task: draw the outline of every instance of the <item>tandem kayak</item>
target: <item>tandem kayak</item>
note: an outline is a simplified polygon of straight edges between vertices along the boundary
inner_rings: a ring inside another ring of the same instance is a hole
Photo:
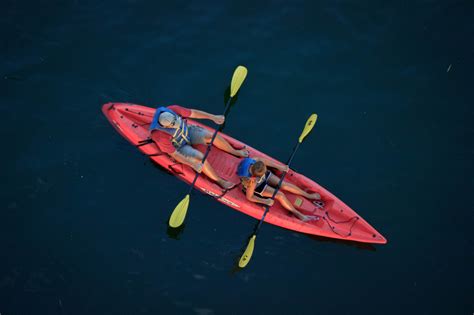
[[[321,196],[321,201],[312,201],[285,191],[287,197],[299,211],[305,214],[317,216],[318,220],[303,222],[292,215],[276,201],[266,216],[265,222],[291,230],[303,233],[338,239],[368,243],[384,244],[388,241],[376,230],[353,210],[326,189],[310,179],[290,169],[287,174],[285,180],[292,183],[309,192],[318,192]],[[108,103],[103,105],[102,110],[104,114],[110,122],[121,135],[156,163],[180,179],[190,184],[195,176],[195,172],[191,167],[179,163],[173,160],[165,153],[161,152],[159,148],[150,138],[149,128],[156,109],[134,104],[124,103]],[[226,191],[203,175],[197,179],[195,187],[202,192],[209,195],[227,206],[259,220],[262,216],[264,211],[263,205],[248,201],[240,184],[230,190]],[[213,147],[207,159],[219,176],[234,183],[240,183],[239,178],[236,173],[237,167],[241,159]],[[283,164],[259,151],[221,132],[221,135],[236,148],[246,147],[249,151],[250,157],[263,157],[274,161]],[[197,125],[214,132],[214,129],[199,123],[191,119],[187,119],[189,125]],[[197,145],[197,149],[204,153],[207,147],[203,145]]]

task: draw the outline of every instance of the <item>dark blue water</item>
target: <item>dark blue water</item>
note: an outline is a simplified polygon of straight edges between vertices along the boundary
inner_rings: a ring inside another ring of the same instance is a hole
[[[0,107],[2,114],[0,249],[0,314],[470,314],[474,313],[473,169],[474,4],[470,1],[361,2],[357,1],[188,2],[182,1],[2,1],[0,13]],[[294,159],[293,167],[323,185],[356,210],[390,241],[385,246],[362,246],[309,237],[265,224],[259,235],[252,261],[245,270],[236,272],[233,267],[256,221],[205,196],[193,195],[184,230],[177,241],[167,233],[167,218],[187,189],[185,184],[153,166],[118,134],[100,113],[101,104],[111,101],[130,102],[151,106],[178,104],[215,113],[223,112],[223,95],[236,65],[245,64],[250,71],[228,120],[225,132],[279,159],[286,161],[308,115],[315,111],[319,116],[317,125]]]

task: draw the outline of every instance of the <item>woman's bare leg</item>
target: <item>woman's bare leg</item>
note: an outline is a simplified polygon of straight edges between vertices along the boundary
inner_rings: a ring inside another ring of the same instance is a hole
[[[227,181],[220,177],[209,163],[208,161],[205,161],[202,167],[202,173],[203,173],[212,180],[214,181],[224,189],[228,189],[232,187],[233,185],[231,182]],[[187,157],[187,158],[180,154],[178,155],[174,155],[173,157],[177,160],[181,162],[186,164],[190,162],[195,163],[201,163],[202,159],[204,155],[200,152],[198,154],[197,152],[195,157]]]
[[[284,180],[282,184],[281,189],[295,194],[300,195],[309,199],[320,199],[320,195],[317,193],[313,193],[311,194],[306,192],[300,188],[295,185]],[[271,174],[269,180],[268,178],[268,183],[273,186],[277,186],[280,179],[279,177],[273,174]]]
[[[237,150],[233,148],[231,144],[227,141],[219,134],[218,133],[213,143],[216,147],[222,150],[238,157],[248,157],[248,150],[243,149],[241,150]],[[210,142],[212,137],[210,136],[206,139],[207,143],[209,143]]]
[[[231,188],[234,185],[230,182],[225,180],[217,175],[217,174],[210,164],[209,164],[206,160],[203,165],[202,172],[211,179],[221,186],[222,188],[227,189]]]

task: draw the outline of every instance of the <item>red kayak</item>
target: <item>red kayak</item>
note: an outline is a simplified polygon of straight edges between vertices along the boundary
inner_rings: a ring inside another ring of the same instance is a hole
[[[305,214],[318,216],[318,220],[303,222],[292,215],[276,201],[267,214],[265,222],[298,232],[339,239],[368,243],[386,244],[385,238],[353,210],[332,194],[314,181],[290,169],[285,180],[292,183],[309,192],[318,192],[321,196],[321,201],[314,202],[303,197],[284,192],[298,210]],[[161,152],[155,143],[149,140],[149,127],[156,109],[139,105],[124,103],[107,103],[101,108],[104,114],[119,133],[142,152],[155,162],[185,182],[191,184],[195,176],[194,170],[188,166],[179,163],[173,160],[166,154]],[[260,220],[264,211],[263,205],[247,201],[240,184],[228,191],[223,191],[221,187],[202,175],[197,180],[195,187],[201,191],[213,197],[220,202],[234,209]],[[240,159],[213,146],[207,160],[221,177],[234,183],[240,182],[236,172]],[[251,157],[263,157],[281,163],[246,144]],[[220,133],[234,148],[242,148],[245,144],[227,135]],[[214,132],[213,129],[188,118],[188,124],[200,126]],[[202,145],[195,147],[204,153],[207,148]]]

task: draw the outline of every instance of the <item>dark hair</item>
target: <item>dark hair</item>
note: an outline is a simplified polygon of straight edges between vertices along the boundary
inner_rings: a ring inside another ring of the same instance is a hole
[[[262,161],[258,161],[254,163],[251,168],[251,171],[253,175],[258,177],[262,176],[266,173],[266,169],[267,170],[265,165]]]

